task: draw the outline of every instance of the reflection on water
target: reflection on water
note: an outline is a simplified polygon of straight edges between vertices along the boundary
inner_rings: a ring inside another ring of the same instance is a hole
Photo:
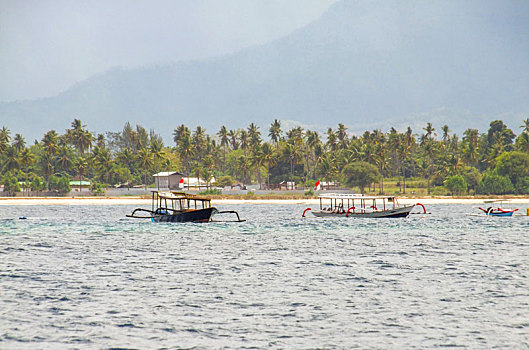
[[[0,214],[0,349],[29,348],[354,348],[423,348],[457,346],[476,348],[520,348],[529,345],[529,221],[527,217],[501,218],[465,215],[476,209],[465,205],[438,205],[427,208],[433,215],[413,215],[406,219],[341,219],[301,218],[304,205],[230,205],[219,209],[237,209],[246,223],[160,224],[125,218],[134,206],[22,206],[2,207]]]

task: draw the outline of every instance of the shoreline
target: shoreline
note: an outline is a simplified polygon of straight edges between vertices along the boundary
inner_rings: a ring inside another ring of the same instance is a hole
[[[136,197],[0,197],[0,206],[19,205],[116,205],[151,205],[151,199]],[[483,204],[485,199],[502,199],[512,204],[529,204],[529,197],[505,198],[491,196],[487,198],[468,198],[446,197],[421,197],[409,198],[405,197],[397,198],[399,203],[404,204],[414,204],[419,202],[426,205],[437,204]],[[212,198],[212,203],[221,205],[234,204],[301,204],[310,205],[319,204],[319,199],[316,198],[304,199],[216,199]]]

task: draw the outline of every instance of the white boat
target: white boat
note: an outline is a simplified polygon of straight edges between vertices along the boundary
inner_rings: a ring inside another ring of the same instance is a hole
[[[341,194],[331,193],[319,195],[320,204],[319,209],[313,210],[310,208],[304,209],[303,218],[308,210],[317,217],[345,217],[378,218],[388,218],[407,217],[415,205],[401,206],[399,205],[396,197],[392,196],[366,196],[355,194]],[[420,203],[416,204],[422,206],[424,211],[424,207]]]

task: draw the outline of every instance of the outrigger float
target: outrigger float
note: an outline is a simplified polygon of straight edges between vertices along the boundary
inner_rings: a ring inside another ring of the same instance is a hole
[[[151,210],[142,208],[136,208],[131,214],[126,216],[132,218],[150,219],[154,222],[211,222],[214,215],[231,213],[236,215],[237,220],[223,221],[214,221],[217,222],[241,222],[246,221],[241,219],[237,211],[220,211],[216,208],[211,206],[211,198],[180,192],[170,191],[166,192],[152,191],[152,205]],[[147,213],[144,215],[138,215],[138,213]]]
[[[493,216],[513,216],[514,212],[518,211],[518,208],[512,209],[507,209],[503,208],[503,204],[504,202],[508,202],[508,200],[494,199],[490,200],[485,200],[484,202],[488,208],[484,208],[480,207],[478,208],[486,214],[486,215]]]
[[[305,217],[306,212],[309,211],[314,215],[318,217],[345,217],[368,218],[390,218],[407,217],[416,205],[421,206],[424,214],[427,214],[424,205],[418,203],[413,205],[403,206],[399,205],[396,197],[392,196],[365,196],[357,194],[342,194],[330,193],[319,196],[320,203],[319,210],[313,210],[310,208],[305,209],[302,216]],[[324,206],[323,200],[330,200],[330,206]]]

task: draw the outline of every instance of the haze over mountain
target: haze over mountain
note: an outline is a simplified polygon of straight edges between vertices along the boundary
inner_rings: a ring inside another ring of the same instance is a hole
[[[529,110],[529,1],[427,1],[345,0],[335,4],[316,21],[280,39],[218,58],[144,67],[136,69],[114,69],[94,76],[51,98],[0,104],[0,122],[29,138],[40,138],[45,131],[54,128],[62,132],[74,118],[80,118],[92,131],[120,130],[127,120],[154,129],[170,144],[172,130],[183,123],[191,127],[202,124],[209,133],[216,133],[222,124],[232,128],[246,127],[252,121],[266,128],[273,119],[294,121],[321,130],[343,122],[353,131],[379,128],[386,130],[392,126],[403,128],[410,124],[417,129],[429,120],[439,129],[443,123],[460,133],[467,127],[480,128],[483,132],[492,119],[501,118],[516,132]]]

